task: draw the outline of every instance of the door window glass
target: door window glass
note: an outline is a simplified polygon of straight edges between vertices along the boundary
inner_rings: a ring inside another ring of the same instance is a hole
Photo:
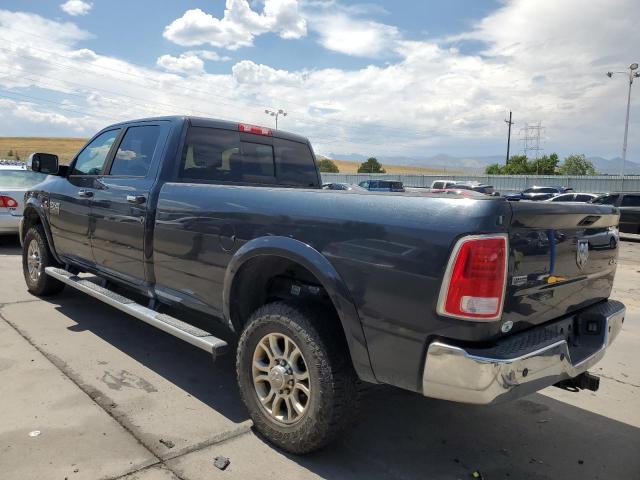
[[[640,207],[640,195],[624,195],[622,201],[621,206],[624,207]]]
[[[150,125],[146,126],[138,126],[129,128],[123,138],[116,152],[110,171],[110,175],[145,177],[149,170],[159,135],[160,127],[156,125]]]
[[[614,205],[616,204],[618,199],[618,195],[610,195],[602,197],[601,197],[593,201],[593,203],[598,204],[603,204]]]
[[[87,145],[77,157],[73,168],[72,175],[97,175],[101,174],[108,154],[113,144],[119,133],[118,129],[105,132],[96,137],[89,145]]]
[[[584,194],[577,194],[576,197],[576,201],[581,202],[588,202],[594,198],[593,196]]]

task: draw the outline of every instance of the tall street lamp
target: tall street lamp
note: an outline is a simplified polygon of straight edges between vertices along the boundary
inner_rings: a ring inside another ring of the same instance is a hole
[[[273,110],[269,109],[265,109],[265,114],[267,114],[273,117],[275,117],[275,123],[276,131],[278,128],[278,118],[280,115],[285,116],[287,116],[287,111],[286,113],[283,109]]]
[[[622,153],[622,157],[621,176],[624,176],[624,168],[626,159],[629,118],[630,111],[631,89],[633,82],[634,78],[640,77],[640,73],[636,72],[639,66],[638,63],[632,63],[629,67],[629,78],[628,97],[626,113],[625,128],[624,136]],[[606,75],[611,78],[614,74],[627,74],[627,72],[613,72],[609,71]]]

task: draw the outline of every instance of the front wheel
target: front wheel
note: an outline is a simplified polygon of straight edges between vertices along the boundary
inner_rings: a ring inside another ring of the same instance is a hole
[[[275,302],[261,307],[252,315],[239,340],[236,366],[241,397],[247,408],[257,430],[272,443],[289,452],[298,454],[307,453],[321,448],[332,440],[355,419],[357,412],[357,379],[349,358],[342,332],[336,332],[335,323],[329,318],[283,302]]]
[[[39,296],[45,296],[54,294],[59,292],[65,287],[63,283],[49,276],[45,272],[45,268],[49,266],[60,266],[53,258],[47,242],[43,227],[40,225],[36,225],[29,228],[24,238],[22,259],[23,267],[23,273],[27,286],[28,291]]]

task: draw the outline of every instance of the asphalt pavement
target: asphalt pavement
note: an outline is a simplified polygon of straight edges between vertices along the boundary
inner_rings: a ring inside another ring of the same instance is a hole
[[[48,479],[137,479],[142,480],[362,478],[369,479],[468,479],[477,470],[486,479],[640,479],[640,243],[622,242],[614,296],[627,304],[629,312],[620,336],[603,361],[592,371],[601,377],[600,391],[574,393],[552,388],[511,403],[487,407],[453,404],[386,387],[373,388],[365,396],[357,425],[336,442],[319,453],[298,457],[280,452],[256,435],[241,403],[235,383],[233,353],[212,363],[210,355],[69,288],[57,296],[41,300],[27,293],[22,277],[19,245],[15,239],[5,237],[0,239],[0,479],[5,480]],[[217,456],[229,457],[230,465],[223,471],[213,465]]]

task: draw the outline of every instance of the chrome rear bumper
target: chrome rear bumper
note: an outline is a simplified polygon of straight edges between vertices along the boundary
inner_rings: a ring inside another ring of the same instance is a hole
[[[606,350],[621,330],[625,314],[625,306],[617,301],[609,300],[590,307],[569,318],[537,327],[505,338],[492,348],[484,349],[463,348],[440,341],[433,342],[428,347],[422,381],[423,395],[430,397],[471,404],[491,404],[524,396],[556,383],[576,376],[588,370],[604,356]]]

